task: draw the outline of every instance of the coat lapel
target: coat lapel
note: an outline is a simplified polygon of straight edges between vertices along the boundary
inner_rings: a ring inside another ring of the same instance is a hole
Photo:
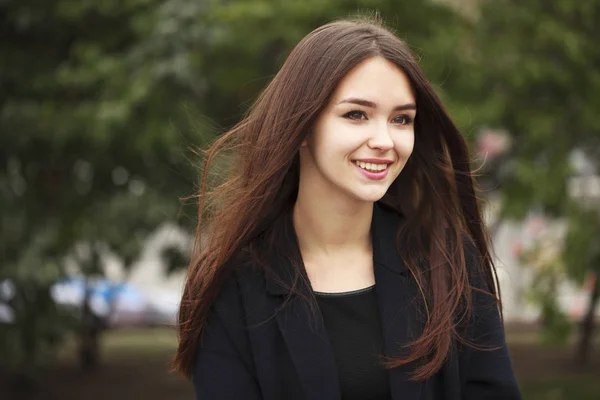
[[[372,229],[375,281],[383,338],[385,356],[394,358],[406,356],[410,350],[405,345],[417,338],[422,331],[424,325],[420,322],[419,307],[414,303],[418,295],[418,289],[399,252],[396,239],[401,217],[396,213],[376,204],[374,209]],[[392,399],[420,399],[422,395],[423,383],[410,381],[410,374],[414,369],[414,365],[409,364],[402,367],[396,368],[389,371],[390,386]]]
[[[320,312],[316,309],[313,315],[304,297],[309,298],[313,296],[308,279],[303,271],[295,272],[293,260],[301,266],[301,258],[294,229],[290,216],[286,216],[277,223],[278,236],[282,241],[270,249],[271,256],[270,261],[274,274],[266,279],[268,294],[281,297],[281,307],[276,314],[278,326],[283,336],[296,369],[307,399],[340,399],[339,378],[334,356]],[[384,355],[390,357],[405,356],[409,350],[403,346],[415,339],[422,330],[422,325],[419,321],[418,308],[414,304],[414,300],[418,294],[412,278],[401,257],[396,245],[397,230],[402,219],[397,213],[375,203],[371,229],[372,233],[374,270],[377,296],[383,335]],[[409,381],[409,373],[414,370],[414,366],[409,365],[389,371],[390,387],[393,399],[411,400],[421,398],[423,384]],[[294,294],[290,296],[290,287],[295,288],[301,295]]]
[[[306,399],[325,399],[340,400],[339,378],[332,348],[329,342],[324,325],[320,319],[320,313],[311,325],[311,317],[304,301],[294,296],[277,316],[277,322],[288,348],[303,388]]]
[[[278,231],[276,236],[282,241],[277,246],[273,246],[270,250],[271,255],[270,262],[273,267],[274,276],[267,276],[267,291],[272,295],[280,297],[280,307],[276,313],[277,324],[286,344],[300,381],[306,399],[328,399],[337,400],[341,398],[338,374],[333,351],[318,307],[313,314],[305,298],[311,298],[313,294],[307,277],[303,280],[294,269],[294,263],[301,265],[301,257],[290,214],[279,220],[276,227]],[[295,294],[290,295],[292,286],[301,295]]]

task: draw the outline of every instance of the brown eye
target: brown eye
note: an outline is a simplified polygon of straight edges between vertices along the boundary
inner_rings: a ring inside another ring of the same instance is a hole
[[[353,110],[345,114],[344,117],[352,120],[365,120],[367,119],[366,114],[362,111],[357,110]]]
[[[398,116],[393,119],[393,123],[399,124],[402,125],[408,125],[412,124],[413,120],[414,119],[406,115],[401,115],[399,116]]]

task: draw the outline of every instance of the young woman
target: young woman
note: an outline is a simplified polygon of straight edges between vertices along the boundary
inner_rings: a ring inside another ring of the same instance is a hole
[[[207,154],[200,196],[200,228],[208,228],[207,238],[191,263],[180,310],[179,344],[175,368],[192,378],[198,399],[504,399],[520,399],[506,346],[492,261],[470,171],[467,147],[405,43],[376,23],[343,20],[316,29],[299,43],[243,121],[215,142]],[[231,167],[227,178],[207,199],[207,174],[217,154],[226,154]]]

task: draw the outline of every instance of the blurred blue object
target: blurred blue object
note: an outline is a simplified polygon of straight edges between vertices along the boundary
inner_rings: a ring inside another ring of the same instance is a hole
[[[57,282],[51,289],[53,298],[57,304],[81,309],[86,296],[86,290],[88,290],[89,304],[91,310],[95,316],[105,319],[108,325],[134,325],[145,324],[145,314],[147,310],[147,303],[146,296],[140,289],[126,283],[117,283],[104,279],[91,280],[86,284],[85,278],[70,278]]]
[[[163,325],[171,325],[175,322],[178,306],[179,293],[172,293],[168,291],[146,289],[127,283],[111,281],[107,279],[89,279],[86,284],[85,277],[76,277],[60,280],[51,287],[51,296],[57,305],[71,309],[75,314],[80,312],[87,295],[89,307],[94,316],[103,320],[106,326],[113,327]],[[10,305],[10,300],[14,295],[14,287],[9,280],[0,281],[0,323],[11,324],[14,320],[14,311]]]

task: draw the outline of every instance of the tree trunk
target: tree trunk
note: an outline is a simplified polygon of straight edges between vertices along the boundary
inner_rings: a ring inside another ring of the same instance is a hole
[[[598,283],[598,273],[593,274],[592,288],[589,299],[587,311],[581,323],[580,330],[580,339],[576,349],[575,360],[575,365],[578,367],[584,367],[588,364],[590,351],[594,330],[594,326],[596,311],[596,307],[600,294],[600,286]]]
[[[85,293],[82,310],[82,316],[79,347],[79,358],[81,367],[85,370],[90,370],[94,369],[98,366],[100,357],[99,338],[101,331],[101,325],[99,319],[90,308],[91,290],[89,282],[89,278],[86,278]]]
[[[81,367],[85,370],[90,370],[96,368],[100,361],[100,337],[103,327],[101,318],[95,314],[91,308],[92,290],[90,276],[95,276],[99,274],[100,270],[100,257],[98,253],[96,241],[92,241],[90,245],[91,255],[88,261],[83,263],[83,267],[85,276],[85,292],[82,307],[81,322],[81,326],[79,338],[79,359]]]

